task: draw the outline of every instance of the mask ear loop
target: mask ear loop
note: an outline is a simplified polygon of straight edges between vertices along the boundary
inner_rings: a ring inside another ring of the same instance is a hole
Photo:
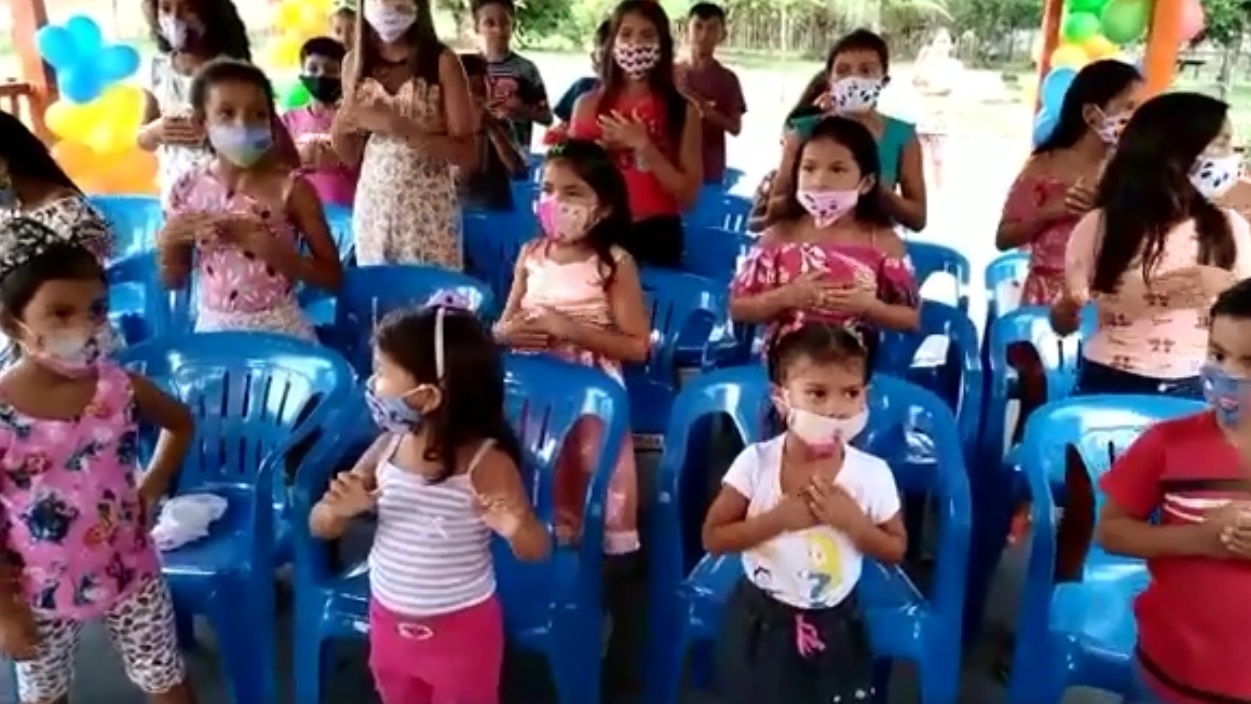
[[[435,359],[437,379],[441,382],[444,377],[445,365],[444,356],[444,322],[446,311],[446,307],[441,306],[436,309],[435,330]]]

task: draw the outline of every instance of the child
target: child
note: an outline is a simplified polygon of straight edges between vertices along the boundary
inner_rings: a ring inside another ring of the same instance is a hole
[[[295,298],[295,281],[333,290],[338,287],[342,275],[337,249],[331,236],[316,191],[279,158],[274,147],[274,109],[272,88],[262,71],[249,64],[225,60],[203,67],[191,90],[195,126],[207,133],[213,160],[181,176],[170,193],[166,224],[158,238],[163,282],[172,289],[186,284],[196,249],[200,254],[195,260],[199,282],[196,330],[250,330],[285,333],[312,340],[314,335]]]
[[[870,351],[852,329],[820,323],[807,323],[784,335],[770,350],[768,362],[775,411],[785,420],[785,432],[770,440],[747,446],[729,468],[703,526],[703,544],[710,555],[741,553],[745,575],[730,598],[719,643],[718,684],[723,704],[824,704],[873,700],[872,673],[873,658],[856,592],[864,555],[892,566],[902,562],[907,543],[898,494],[890,467],[881,459],[848,445],[867,425],[866,388],[872,364]]]
[[[0,500],[5,518],[0,604],[0,651],[15,660],[17,687],[22,702],[64,702],[68,697],[76,648],[84,622],[101,618],[119,649],[129,678],[157,704],[190,704],[194,701],[176,639],[172,601],[148,532],[152,516],[183,460],[195,430],[189,410],[141,376],[127,372],[100,355],[107,294],[104,270],[93,253],[30,219],[20,218],[3,223],[0,241],[0,326],[20,347],[20,355],[0,376]],[[138,418],[163,429],[146,471],[137,480]]]
[[[865,126],[847,118],[834,116],[821,119],[798,149],[797,180],[786,195],[787,200],[744,263],[732,284],[730,312],[736,322],[769,324],[771,338],[780,329],[808,319],[854,325],[870,337],[878,330],[914,330],[919,324],[919,297],[917,284],[906,259],[904,243],[894,231],[879,194],[876,144]]]
[[[816,100],[826,112],[851,118],[866,126],[877,142],[882,186],[879,196],[886,211],[895,222],[914,231],[924,230],[926,222],[926,193],[923,155],[914,125],[880,113],[877,108],[878,98],[889,81],[889,52],[885,40],[869,30],[855,30],[835,43],[828,56],[824,73],[826,88]],[[790,174],[794,173],[794,162],[798,143],[789,139],[784,148],[778,178],[774,184],[774,193],[786,193],[792,186]]]
[[[201,66],[215,59],[224,57],[244,61],[251,61],[249,42],[244,24],[231,0],[143,0],[144,13],[157,48],[148,70],[145,88],[149,95],[144,121],[145,125],[137,135],[137,143],[143,149],[156,152],[159,164],[158,182],[163,200],[168,200],[170,189],[182,174],[207,163],[211,157],[202,129],[198,128],[191,117],[190,90],[192,79]]]
[[[508,541],[517,559],[542,560],[550,549],[547,528],[533,515],[519,471],[521,449],[504,416],[505,393],[500,355],[487,330],[469,313],[439,306],[418,311],[398,311],[384,318],[375,335],[374,376],[366,382],[367,401],[374,419],[384,432],[350,472],[340,473],[310,515],[311,533],[327,540],[341,537],[353,517],[376,510],[378,522],[370,558],[370,667],[383,704],[428,704],[432,702],[496,703],[504,646],[503,623],[495,586],[490,543],[493,532]]]
[[[747,108],[738,77],[715,58],[715,51],[726,35],[725,12],[721,7],[710,2],[698,2],[689,10],[687,27],[690,46],[690,62],[678,68],[679,85],[696,107],[702,120],[702,135],[703,183],[721,185],[726,167],[726,133],[739,136],[742,126],[742,117]]]
[[[1097,537],[1106,552],[1144,559],[1151,580],[1135,603],[1138,637],[1136,656],[1145,701],[1175,704],[1251,701],[1251,674],[1244,645],[1251,628],[1251,610],[1245,597],[1251,587],[1251,523],[1247,520],[1251,455],[1251,420],[1242,407],[1251,403],[1251,280],[1244,280],[1221,294],[1211,308],[1207,360],[1202,375],[1209,411],[1160,422],[1147,429],[1113,464],[1099,482],[1106,498],[1100,512]]]
[[[498,118],[510,121],[516,143],[528,152],[531,146],[533,124],[537,122],[545,126],[551,125],[552,119],[545,87],[537,67],[531,62],[513,51],[510,46],[515,14],[514,0],[474,0],[472,7],[475,28],[482,40],[482,50],[488,62],[491,90],[490,111]]]
[[[674,72],[674,46],[671,23],[660,3],[649,0],[623,0],[613,12],[605,54],[613,59],[604,65],[601,86],[577,101],[568,134],[576,138],[602,142],[611,152],[626,180],[633,224],[627,236],[618,243],[641,264],[680,269],[684,251],[683,212],[694,206],[702,185],[700,146],[701,127],[698,112],[676,88]]]
[[[355,168],[342,162],[334,151],[330,141],[330,132],[342,93],[342,62],[345,55],[344,45],[328,37],[317,37],[307,41],[301,49],[302,69],[300,79],[312,98],[310,105],[292,110],[282,116],[282,122],[294,140],[307,177],[323,204],[351,207],[354,201],[357,175]]]
[[[577,100],[583,95],[599,87],[599,80],[598,76],[601,71],[605,45],[608,39],[611,26],[609,21],[605,20],[599,24],[594,34],[594,43],[590,56],[592,64],[593,75],[580,78],[571,85],[558,101],[553,110],[555,117],[565,123],[571,122],[573,110]]]
[[[355,38],[357,19],[357,0],[336,0],[331,18],[331,35],[349,52],[353,51]]]
[[[464,208],[494,211],[509,211],[513,209],[512,180],[526,177],[528,170],[526,159],[518,145],[514,142],[510,125],[505,121],[497,118],[488,111],[488,64],[480,55],[462,55],[461,59],[476,107],[480,112],[478,138],[478,158],[474,168],[460,174],[461,197]]]

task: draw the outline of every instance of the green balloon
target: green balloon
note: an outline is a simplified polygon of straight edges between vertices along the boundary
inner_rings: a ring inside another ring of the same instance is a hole
[[[1096,15],[1088,12],[1070,12],[1064,20],[1062,31],[1062,36],[1066,42],[1075,43],[1080,43],[1099,33],[1101,29],[1101,21]]]
[[[296,109],[308,105],[311,100],[311,96],[301,81],[297,80],[287,86],[280,94],[280,104],[283,109],[288,110]]]
[[[1150,10],[1149,4],[1144,0],[1110,0],[1101,13],[1102,34],[1115,44],[1123,44],[1133,42],[1142,37],[1148,25]]]
[[[1068,12],[1072,14],[1082,12],[1098,14],[1106,4],[1108,0],[1068,0],[1067,7]]]

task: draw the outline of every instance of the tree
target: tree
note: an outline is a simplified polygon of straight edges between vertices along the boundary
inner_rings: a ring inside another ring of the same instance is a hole
[[[952,0],[950,9],[956,29],[961,33],[970,31],[975,35],[981,58],[991,48],[995,46],[994,42],[999,39],[1011,39],[1016,31],[1038,27],[1043,12],[1043,0]]]
[[[1234,69],[1241,51],[1243,36],[1251,27],[1251,0],[1205,0],[1203,5],[1206,18],[1204,31],[1195,41],[1207,41],[1222,48],[1221,63],[1218,76],[1218,90],[1221,98],[1225,99],[1232,89]]]

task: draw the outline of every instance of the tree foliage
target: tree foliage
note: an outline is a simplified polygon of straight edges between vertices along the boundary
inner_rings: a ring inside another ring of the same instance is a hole
[[[1206,16],[1206,24],[1202,38],[1222,46],[1237,46],[1241,41],[1243,34],[1251,29],[1251,0],[1202,0]]]

